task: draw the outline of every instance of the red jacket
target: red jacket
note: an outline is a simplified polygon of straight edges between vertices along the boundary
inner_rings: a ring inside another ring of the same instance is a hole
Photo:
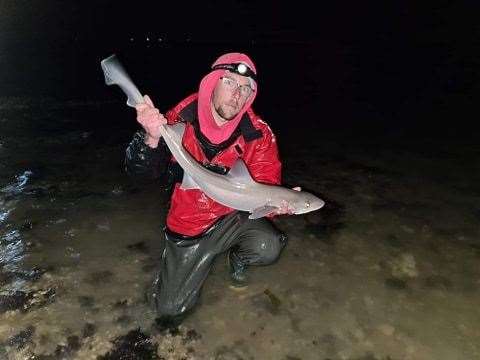
[[[251,108],[247,110],[239,126],[241,131],[235,133],[232,137],[233,142],[209,160],[202,149],[196,134],[195,125],[197,94],[193,94],[182,101],[165,115],[170,124],[180,121],[187,121],[182,143],[185,149],[198,161],[206,165],[218,165],[224,167],[231,168],[237,159],[241,158],[247,166],[251,175],[255,181],[268,184],[281,184],[281,166],[275,137],[268,125],[257,116]],[[234,209],[221,205],[209,197],[199,189],[183,190],[178,182],[174,187],[169,212],[167,216],[167,228],[171,231],[184,235],[191,236],[199,235],[207,230],[221,217],[235,210]]]

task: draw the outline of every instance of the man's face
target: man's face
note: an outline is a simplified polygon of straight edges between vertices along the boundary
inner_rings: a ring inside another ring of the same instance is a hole
[[[249,97],[252,96],[253,91],[250,85],[249,78],[227,71],[223,77],[218,82],[214,90],[212,100],[214,108],[221,117],[226,120],[232,120],[240,111]]]

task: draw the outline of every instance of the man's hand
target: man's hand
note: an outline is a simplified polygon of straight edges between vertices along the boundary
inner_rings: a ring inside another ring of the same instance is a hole
[[[159,140],[161,136],[160,129],[161,125],[167,124],[167,120],[159,111],[154,105],[150,98],[146,94],[144,97],[145,103],[139,104],[135,107],[137,112],[137,120],[142,126],[145,130],[146,134],[144,142],[149,146],[153,148],[157,148]]]
[[[290,208],[288,202],[287,202],[284,200],[283,200],[280,207],[274,214],[277,215],[290,215],[294,214],[294,209]],[[293,187],[292,189],[296,191],[301,191],[301,187]]]

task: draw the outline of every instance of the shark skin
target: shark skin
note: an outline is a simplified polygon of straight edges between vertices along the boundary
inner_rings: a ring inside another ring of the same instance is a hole
[[[185,126],[182,122],[174,125],[162,125],[161,130],[162,136],[175,159],[184,170],[184,176],[181,188],[186,190],[191,189],[200,189],[208,196],[222,205],[238,210],[245,211],[250,213],[249,219],[256,219],[274,213],[279,209],[286,207],[291,214],[302,214],[317,210],[324,206],[325,202],[309,192],[298,191],[275,185],[262,184],[255,181],[251,176],[243,160],[239,159],[226,175],[217,174],[205,168],[192,157],[182,146],[182,138]]]

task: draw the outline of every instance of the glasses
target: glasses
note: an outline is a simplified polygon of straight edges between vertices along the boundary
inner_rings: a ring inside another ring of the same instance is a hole
[[[220,78],[222,82],[222,83],[226,89],[233,93],[238,87],[240,95],[245,98],[249,96],[250,96],[253,91],[253,89],[248,85],[241,85],[234,79],[227,77],[222,77]]]

